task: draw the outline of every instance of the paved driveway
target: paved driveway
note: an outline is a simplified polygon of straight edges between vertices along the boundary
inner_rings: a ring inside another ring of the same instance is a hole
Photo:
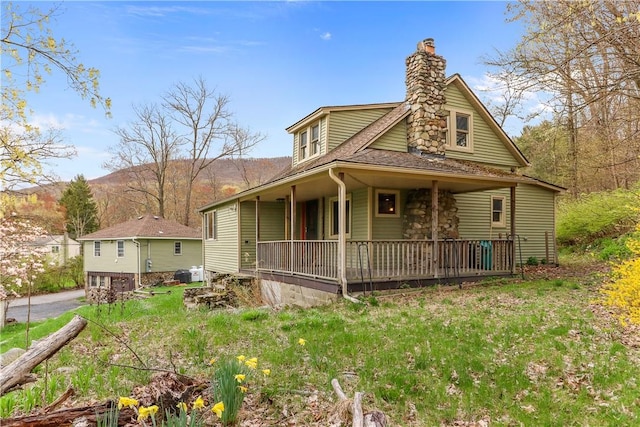
[[[85,292],[83,288],[79,290],[66,291],[57,293],[33,296],[31,298],[31,304],[30,321],[38,321],[56,317],[68,311],[87,304],[79,299],[85,297]],[[7,319],[12,318],[19,322],[26,322],[28,309],[28,298],[24,297],[10,301],[9,308],[7,314]]]

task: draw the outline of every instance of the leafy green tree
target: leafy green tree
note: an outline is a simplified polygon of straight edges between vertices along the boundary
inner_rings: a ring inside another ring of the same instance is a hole
[[[65,214],[66,228],[72,238],[77,238],[98,230],[99,226],[97,207],[89,186],[83,175],[77,175],[70,183],[63,193],[59,202],[66,210]]]

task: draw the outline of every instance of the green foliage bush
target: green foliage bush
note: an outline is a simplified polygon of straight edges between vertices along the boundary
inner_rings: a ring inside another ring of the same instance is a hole
[[[81,255],[68,260],[63,266],[49,266],[44,273],[40,274],[34,282],[33,290],[37,293],[44,293],[57,292],[66,289],[78,287],[83,284],[83,259]]]
[[[558,210],[556,235],[559,245],[571,245],[584,247],[604,238],[614,238],[631,232],[638,220],[637,208],[640,204],[640,185],[631,190],[618,190],[607,192],[594,193],[583,196],[576,200],[565,200],[560,203]]]

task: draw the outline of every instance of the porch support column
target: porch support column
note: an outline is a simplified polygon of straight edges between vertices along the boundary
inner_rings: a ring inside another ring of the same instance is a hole
[[[256,196],[255,205],[255,215],[256,219],[255,224],[256,224],[255,235],[255,251],[256,257],[254,265],[255,265],[255,270],[257,271],[259,267],[258,262],[260,258],[258,255],[258,243],[260,239],[260,217],[259,212],[260,200],[260,196]]]
[[[438,225],[439,221],[438,216],[438,196],[439,192],[438,187],[438,181],[433,179],[432,184],[431,204],[432,234],[432,239],[433,243],[432,252],[432,266],[435,278],[439,278],[439,259],[438,236]]]
[[[514,275],[516,271],[516,243],[518,240],[516,234],[516,187],[514,186],[510,188],[510,224],[512,240],[512,247],[511,254],[512,262],[511,271]]]
[[[294,246],[296,223],[296,186],[292,184],[290,195],[290,222],[291,226],[290,231],[290,237],[291,241],[290,248],[290,257],[289,270],[294,272],[294,267],[295,251]]]

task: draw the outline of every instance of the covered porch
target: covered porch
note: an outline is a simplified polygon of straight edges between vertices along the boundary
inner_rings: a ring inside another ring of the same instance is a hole
[[[243,224],[254,224],[255,230],[245,230],[241,239],[245,244],[242,261],[243,271],[305,286],[348,292],[439,282],[453,282],[486,276],[512,275],[516,268],[515,223],[515,189],[517,182],[510,176],[451,176],[433,171],[376,169],[370,165],[363,167],[351,164],[347,167],[331,167],[287,185],[273,186],[241,201],[241,211],[245,211]],[[483,191],[492,189],[509,190],[508,206],[504,206],[507,228],[485,238],[470,238],[458,235],[457,229],[450,230],[442,224],[441,199],[443,192],[454,194]],[[427,189],[430,199],[423,216],[428,218],[421,235],[407,237],[406,225],[408,208],[406,194],[416,189]],[[385,189],[386,193],[396,194],[397,202],[384,217],[379,212],[378,189]],[[250,244],[247,236],[255,238],[255,246]]]

